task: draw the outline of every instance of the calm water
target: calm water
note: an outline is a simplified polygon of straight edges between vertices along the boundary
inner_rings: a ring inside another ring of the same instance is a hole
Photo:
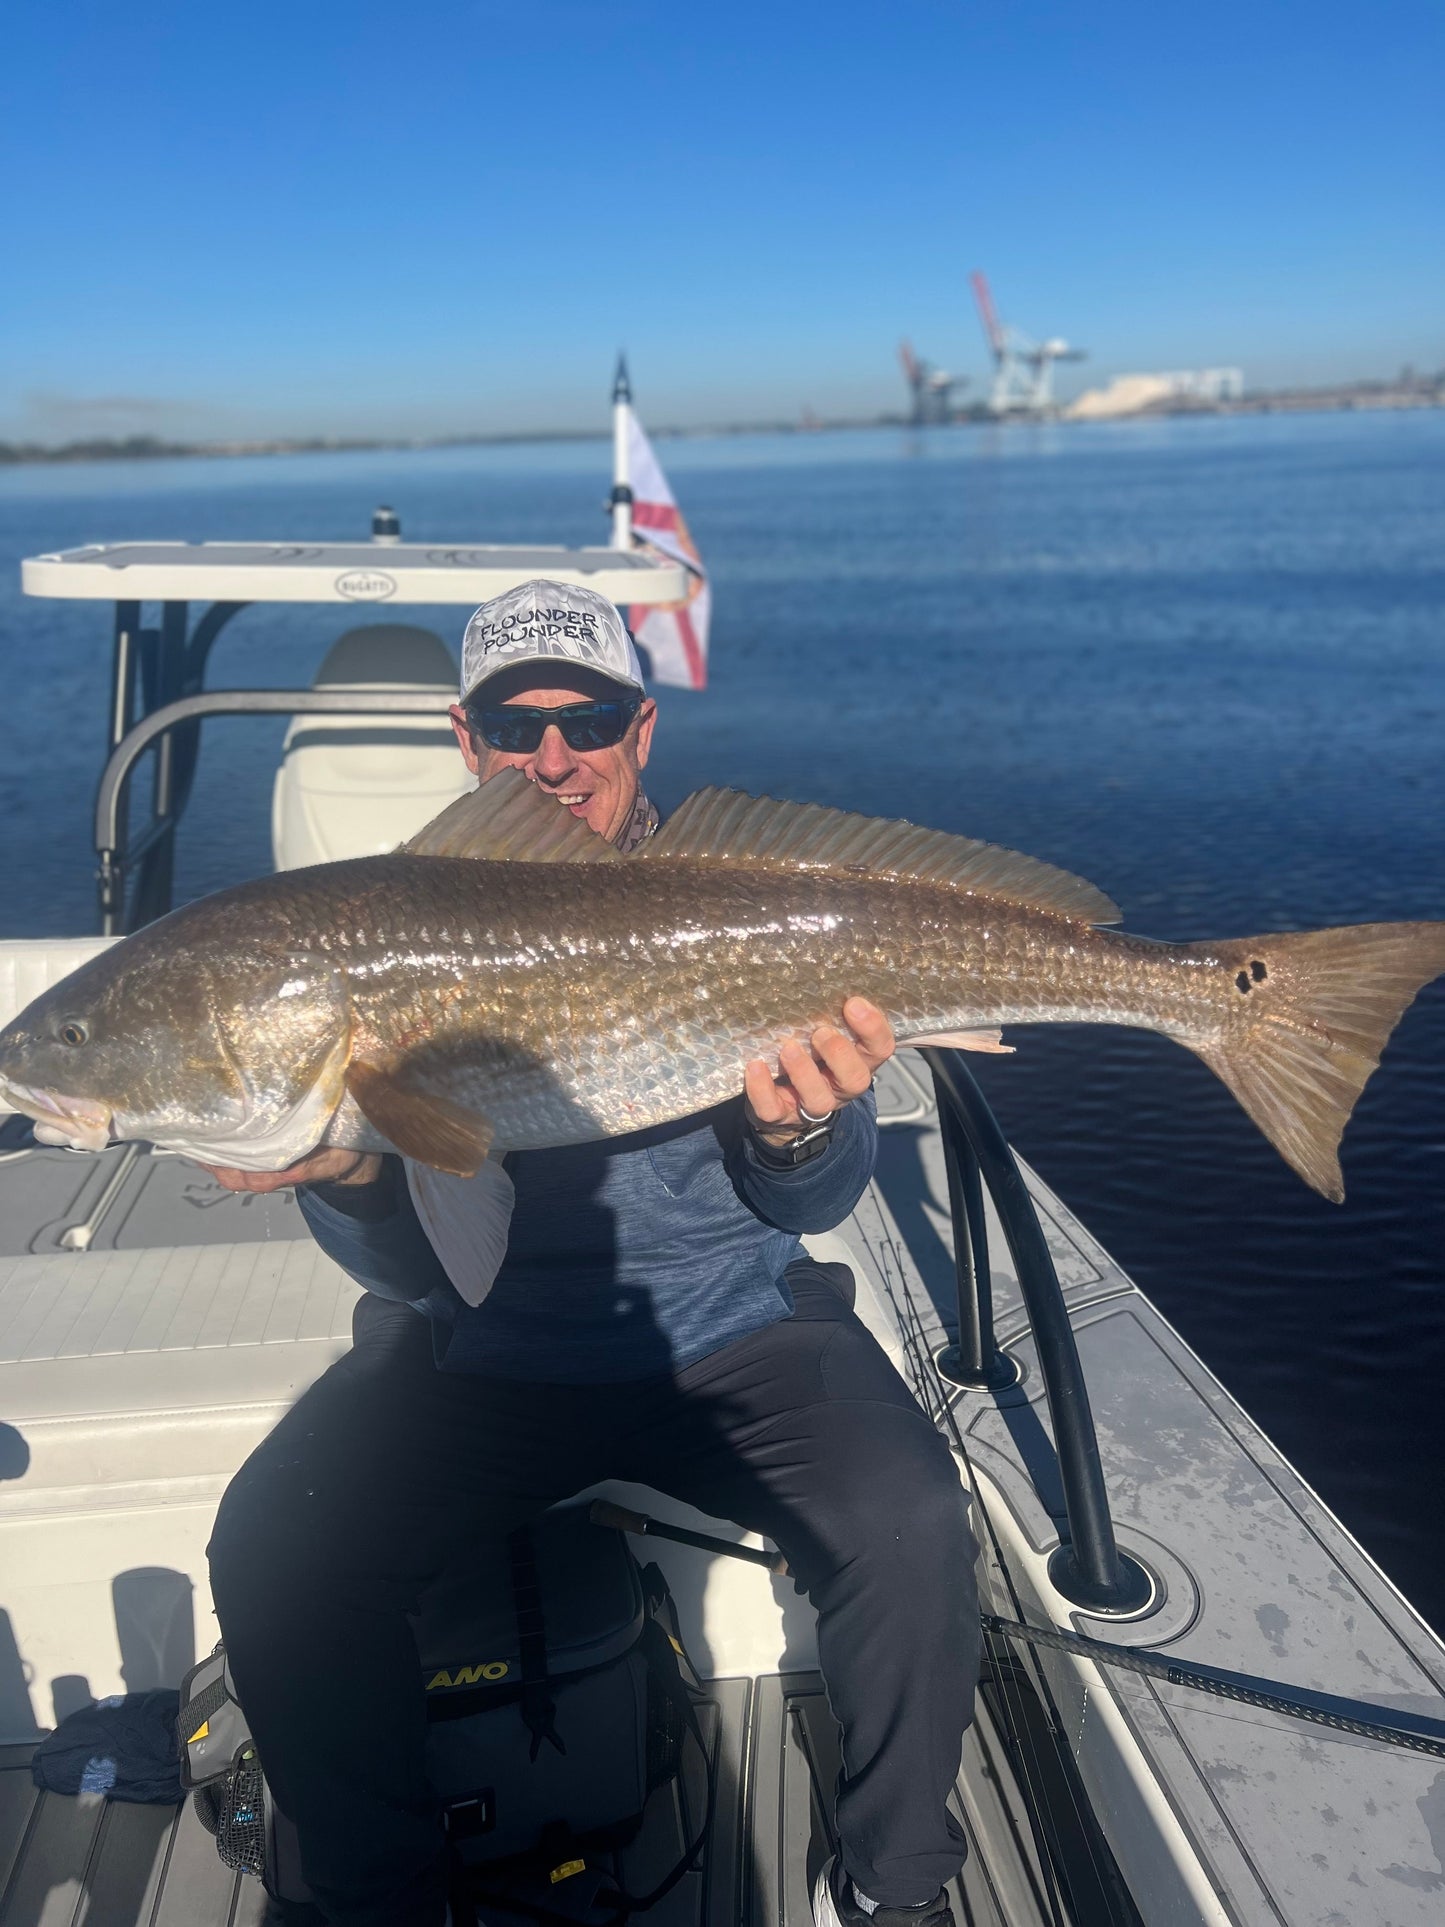
[[[1161,937],[1238,934],[1335,922],[1445,916],[1445,414],[691,442],[663,450],[717,583],[713,689],[666,694],[651,778],[664,807],[701,782],[719,782],[894,814],[1008,843],[1090,876],[1125,906],[1128,928]],[[1445,983],[1409,1013],[1345,1140],[1346,1206],[1325,1205],[1286,1170],[1204,1068],[1164,1041],[1120,1031],[1016,1032],[1019,1056],[982,1067],[988,1091],[1014,1140],[1155,1299],[1430,1618],[1445,1627],[1445,1424]],[[21,555],[95,540],[361,537],[375,501],[391,500],[416,538],[586,542],[601,539],[606,444],[0,472],[0,638],[7,750],[0,762],[0,934],[75,932],[93,928],[88,815],[102,742],[109,645],[107,605],[24,602],[15,565]],[[177,888],[192,894],[268,866],[268,793],[281,727],[240,720],[210,724],[197,793],[181,841]],[[214,685],[307,681],[343,612],[299,607],[243,615],[212,657]]]

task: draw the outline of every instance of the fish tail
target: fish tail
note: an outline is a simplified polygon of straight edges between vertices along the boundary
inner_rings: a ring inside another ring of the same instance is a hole
[[[1180,947],[1228,963],[1240,1005],[1233,1020],[1211,1039],[1180,1038],[1214,1070],[1281,1155],[1313,1188],[1337,1203],[1345,1197],[1337,1150],[1350,1114],[1394,1027],[1419,990],[1445,970],[1445,922],[1358,925],[1248,939],[1225,946],[1198,944]]]

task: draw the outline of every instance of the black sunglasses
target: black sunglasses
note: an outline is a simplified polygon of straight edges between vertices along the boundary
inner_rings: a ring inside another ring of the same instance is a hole
[[[553,708],[515,705],[475,708],[468,704],[466,711],[471,728],[492,748],[511,754],[531,754],[539,748],[549,725],[557,726],[568,746],[577,751],[612,748],[622,739],[641,709],[640,697],[574,703]]]

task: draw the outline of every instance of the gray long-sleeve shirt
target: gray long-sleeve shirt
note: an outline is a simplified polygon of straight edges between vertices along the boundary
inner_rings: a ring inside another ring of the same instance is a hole
[[[513,1154],[506,1161],[516,1194],[505,1260],[482,1304],[468,1306],[453,1288],[423,1229],[394,1158],[377,1186],[307,1186],[297,1193],[305,1219],[324,1250],[368,1290],[417,1305],[433,1319],[439,1365],[448,1370],[558,1383],[615,1382],[669,1374],[793,1312],[783,1271],[799,1251],[799,1234],[832,1228],[850,1212],[871,1178],[877,1145],[875,1103],[870,1093],[843,1108],[825,1154],[798,1167],[777,1167],[760,1157],[744,1124],[741,1098],[676,1124],[600,1143]]]

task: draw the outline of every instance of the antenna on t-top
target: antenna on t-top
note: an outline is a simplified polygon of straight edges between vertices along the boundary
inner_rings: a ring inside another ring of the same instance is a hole
[[[633,547],[632,530],[632,495],[629,472],[629,435],[631,391],[625,353],[619,352],[613,384],[614,480],[610,501],[612,523],[610,543],[611,548],[630,551]]]

